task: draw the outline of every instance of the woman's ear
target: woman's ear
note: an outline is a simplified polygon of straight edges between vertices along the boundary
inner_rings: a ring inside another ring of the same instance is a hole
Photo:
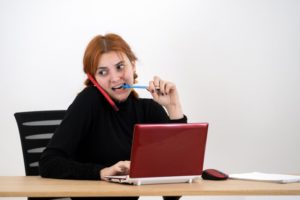
[[[133,73],[134,84],[138,83],[137,82],[138,75],[137,75],[136,71],[136,67],[135,62],[132,62],[132,64],[134,75]]]
[[[136,71],[136,65],[135,61],[133,61],[131,62],[133,69],[133,71]]]

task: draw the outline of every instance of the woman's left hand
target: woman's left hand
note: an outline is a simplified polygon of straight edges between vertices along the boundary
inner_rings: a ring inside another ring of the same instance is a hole
[[[167,81],[163,80],[159,77],[158,76],[154,76],[153,80],[149,82],[149,85],[148,90],[150,91],[152,96],[154,100],[155,101],[166,108],[170,117],[170,119],[178,119],[183,117],[183,113],[182,111],[180,102],[179,97],[176,86],[174,83]]]
[[[129,174],[130,166],[130,161],[126,161],[128,160],[124,161],[120,161],[113,165],[112,166],[101,169],[99,173],[100,173],[100,178],[103,180],[108,181],[108,177],[107,179],[106,176],[123,175],[127,175]]]

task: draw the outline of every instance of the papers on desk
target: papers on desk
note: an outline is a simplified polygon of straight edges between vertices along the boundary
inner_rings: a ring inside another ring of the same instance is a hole
[[[258,172],[252,172],[250,173],[231,174],[230,173],[229,178],[234,179],[244,180],[263,181],[281,183],[287,183],[300,182],[300,176],[293,175],[279,174],[262,173]]]

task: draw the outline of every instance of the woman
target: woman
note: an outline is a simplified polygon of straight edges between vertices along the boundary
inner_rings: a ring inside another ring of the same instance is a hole
[[[165,81],[156,76],[150,81],[147,89],[151,94],[154,99],[145,99],[139,98],[135,90],[122,88],[123,83],[130,84],[136,83],[136,63],[137,59],[128,44],[119,36],[115,34],[108,34],[104,36],[100,35],[91,40],[86,49],[83,61],[84,67],[84,72],[93,76],[98,83],[113,100],[120,111],[115,111],[106,99],[92,83],[88,78],[85,82],[87,87],[82,91],[78,95],[68,109],[64,119],[54,135],[46,149],[43,153],[40,162],[40,172],[42,177],[69,179],[106,180],[105,176],[121,174],[128,174],[130,167],[130,154],[133,129],[135,124],[140,123],[186,123],[187,119],[184,115],[182,111],[176,86],[172,82]]]

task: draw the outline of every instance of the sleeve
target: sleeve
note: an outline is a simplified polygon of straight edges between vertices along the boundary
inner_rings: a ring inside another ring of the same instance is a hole
[[[187,118],[184,114],[183,118],[174,120],[170,119],[165,109],[159,104],[153,100],[152,99],[148,99],[150,100],[146,102],[145,117],[146,117],[148,122],[151,123],[187,123]]]
[[[40,171],[41,176],[49,178],[72,179],[80,179],[93,180],[100,179],[100,175],[99,172],[104,166],[99,165],[91,163],[82,163],[78,162],[74,159],[74,155],[85,133],[89,133],[88,132],[91,126],[90,125],[92,122],[92,117],[93,99],[97,98],[89,92],[84,91],[79,94],[71,105],[68,109],[65,117],[58,129],[56,131],[53,137],[45,150],[42,155],[39,163]]]

